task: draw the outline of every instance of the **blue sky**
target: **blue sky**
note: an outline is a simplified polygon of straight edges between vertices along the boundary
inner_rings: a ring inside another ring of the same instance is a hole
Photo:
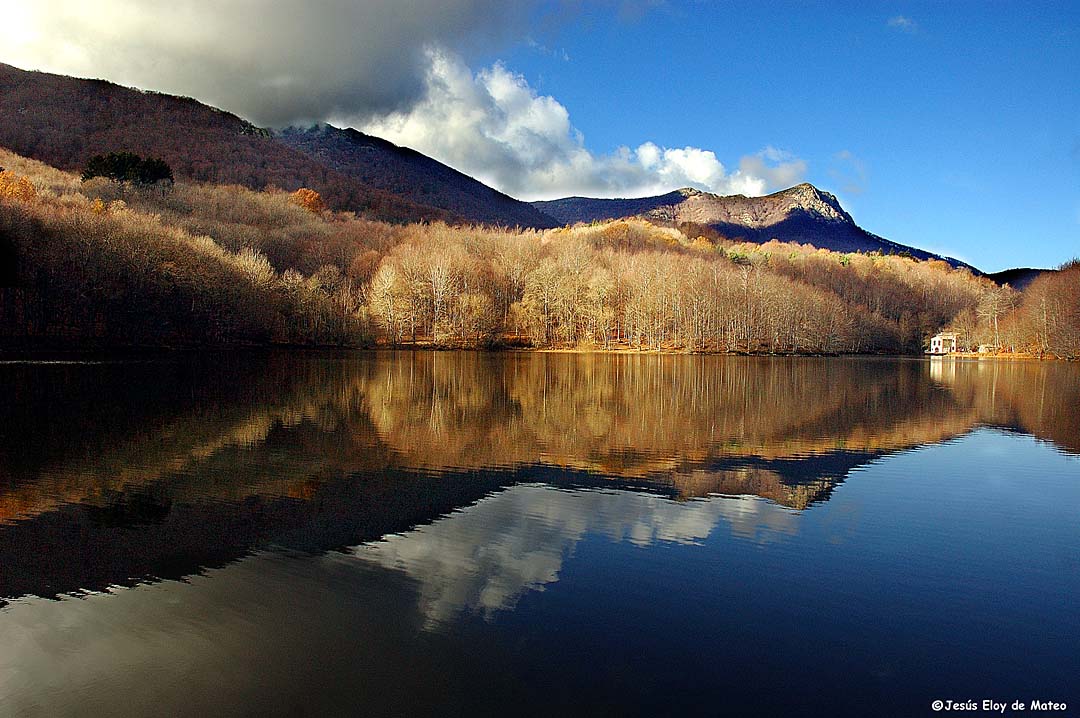
[[[835,193],[861,226],[889,239],[960,258],[988,272],[1014,266],[1057,266],[1080,252],[1080,2],[994,2],[728,3],[681,0],[321,0],[258,2],[258,22],[252,22],[252,0],[35,0],[0,0],[0,62],[192,96],[270,127],[323,121],[352,126],[420,150],[521,199],[573,196],[643,196],[690,185],[720,193],[763,194],[804,180]]]
[[[534,38],[542,47],[521,45],[495,58],[524,75],[537,90],[561,101],[592,151],[603,152],[649,140],[664,146],[693,146],[711,149],[727,164],[746,151],[767,146],[783,149],[807,162],[806,180],[836,193],[862,227],[891,239],[963,258],[988,271],[1019,265],[1053,266],[1080,254],[1080,3],[881,4],[870,2],[828,7],[809,3],[755,4],[748,8],[710,3],[674,3],[656,8],[635,19],[619,21],[609,10],[589,13],[580,22]]]

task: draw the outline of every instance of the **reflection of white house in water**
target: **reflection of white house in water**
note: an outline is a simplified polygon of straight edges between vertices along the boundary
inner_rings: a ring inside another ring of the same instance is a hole
[[[957,361],[951,358],[945,359],[940,356],[932,356],[930,359],[930,376],[932,380],[950,384],[954,382],[956,378],[956,373]]]
[[[952,353],[958,351],[958,342],[959,334],[952,332],[943,332],[931,337],[929,353],[939,355]]]

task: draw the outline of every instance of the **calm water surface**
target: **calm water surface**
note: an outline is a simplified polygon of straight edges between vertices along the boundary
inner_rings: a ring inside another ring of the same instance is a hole
[[[1,363],[0,377],[0,716],[421,715],[933,716],[932,700],[1056,700],[1080,710],[1080,365],[1013,362],[435,353],[263,354],[98,363]]]

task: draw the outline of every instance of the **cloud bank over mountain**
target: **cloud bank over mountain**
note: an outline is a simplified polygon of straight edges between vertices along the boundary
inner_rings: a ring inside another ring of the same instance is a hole
[[[490,0],[404,0],[395,3],[318,0],[302,4],[245,1],[236,3],[103,0],[84,4],[50,0],[19,4],[1,0],[9,20],[0,30],[1,60],[26,68],[108,79],[123,84],[192,96],[266,125],[280,126],[325,121],[350,125],[428,154],[509,194],[531,200],[573,195],[642,197],[689,185],[717,193],[757,195],[799,182],[807,171],[804,161],[770,147],[741,157],[735,170],[729,170],[711,150],[694,147],[663,147],[651,141],[605,154],[591,153],[565,107],[554,98],[538,94],[523,76],[498,63],[473,73],[462,54],[481,49],[490,52],[528,38],[527,29],[541,18],[556,25],[574,16],[571,8],[533,3],[501,3]]]
[[[587,149],[583,135],[572,125],[568,110],[553,97],[539,95],[524,78],[498,63],[474,74],[460,57],[441,51],[429,51],[430,63],[423,98],[409,109],[359,123],[364,131],[413,147],[510,194],[530,201],[576,195],[600,197],[646,196],[689,185],[720,194],[758,195],[799,182],[806,172],[806,162],[772,147],[742,158],[737,169],[730,172],[712,151],[694,147],[667,148],[648,141],[635,148],[623,147],[608,155],[597,155]]]

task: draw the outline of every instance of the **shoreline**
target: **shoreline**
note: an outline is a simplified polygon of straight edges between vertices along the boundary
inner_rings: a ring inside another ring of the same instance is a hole
[[[538,348],[519,346],[460,347],[425,344],[357,346],[268,344],[237,344],[233,345],[205,346],[49,347],[0,347],[0,364],[15,362],[45,362],[70,363],[144,359],[148,360],[197,354],[226,354],[276,352],[291,353],[370,353],[395,351],[430,352],[464,352],[498,354],[549,354],[657,356],[703,356],[799,358],[893,358],[931,360],[989,360],[1070,362],[1068,358],[1027,353],[951,353],[947,354],[866,352],[801,353],[724,351],[709,351],[678,349],[639,349],[624,347],[550,347]]]

